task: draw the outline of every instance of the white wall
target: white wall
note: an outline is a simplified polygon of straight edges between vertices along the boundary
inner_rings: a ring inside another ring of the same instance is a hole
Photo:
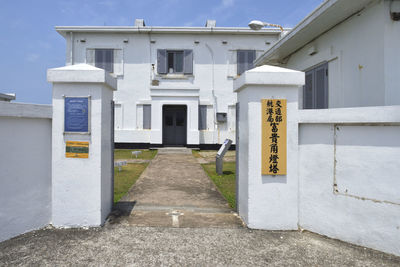
[[[312,110],[300,111],[299,144],[299,180],[300,204],[299,223],[300,227],[318,233],[349,242],[395,254],[400,256],[400,181],[399,177],[400,169],[400,106],[383,107],[336,109],[322,111]]]
[[[157,79],[161,81],[159,87],[172,89],[183,88],[196,88],[200,90],[196,100],[198,104],[205,101],[215,110],[208,117],[208,123],[213,127],[198,134],[196,118],[195,127],[190,131],[197,131],[192,137],[188,136],[187,144],[208,143],[206,144],[221,143],[227,138],[234,140],[235,127],[229,127],[224,123],[219,124],[219,130],[214,127],[214,112],[228,112],[228,106],[236,103],[236,95],[232,92],[233,80],[236,75],[236,50],[241,49],[252,49],[257,50],[258,56],[277,40],[279,34],[254,34],[250,35],[242,34],[195,34],[191,33],[179,34],[170,33],[164,34],[132,33],[120,34],[104,33],[74,33],[74,64],[87,63],[86,50],[93,48],[109,48],[120,49],[122,56],[122,71],[118,76],[118,91],[114,93],[114,98],[121,107],[122,118],[120,123],[121,127],[116,129],[115,136],[116,142],[126,142],[147,143],[153,140],[159,140],[151,137],[159,134],[162,128],[159,124],[153,132],[142,129],[142,119],[139,106],[145,103],[151,104],[154,99],[151,95],[151,87],[151,79]],[[193,75],[172,78],[157,74],[157,49],[193,49]],[[152,121],[161,121],[162,113],[152,113]],[[214,89],[217,102],[216,104],[211,90]],[[85,38],[84,43],[78,41]],[[153,72],[151,64],[155,64]],[[222,44],[223,39],[228,44]],[[193,139],[196,134],[198,139]],[[174,100],[180,101],[178,97]],[[128,43],[123,42],[128,39]],[[199,43],[195,44],[196,39]]]
[[[376,1],[358,14],[339,24],[304,47],[290,56],[284,67],[304,71],[325,62],[329,62],[329,108],[367,106],[390,105],[400,104],[400,94],[398,88],[400,80],[398,73],[400,56],[398,52],[398,44],[400,40],[400,22],[393,22],[389,16],[389,1]],[[311,46],[315,46],[318,52],[314,56],[308,53]],[[300,107],[302,107],[302,91],[300,91]]]
[[[0,242],[23,233],[43,227],[51,222],[51,127],[52,107],[49,105],[38,105],[0,102],[0,201],[1,205],[0,210]]]

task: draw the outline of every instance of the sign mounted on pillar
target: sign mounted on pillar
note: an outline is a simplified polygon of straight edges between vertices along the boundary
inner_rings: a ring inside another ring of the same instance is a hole
[[[261,119],[262,127],[262,158],[261,156],[262,164],[262,175],[287,175],[287,110],[286,99],[261,99],[262,121]]]
[[[73,141],[67,141],[66,144],[66,157],[69,158],[88,158],[89,156],[89,142]]]
[[[64,114],[64,133],[90,133],[89,121],[90,101],[89,102],[90,97],[65,97],[64,105],[65,109]]]

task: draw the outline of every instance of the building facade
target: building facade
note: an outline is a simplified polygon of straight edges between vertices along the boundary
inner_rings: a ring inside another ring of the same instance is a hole
[[[329,0],[324,2],[280,40],[271,47],[256,61],[255,65],[273,65],[306,72],[306,84],[303,90],[299,92],[299,107],[307,109],[335,108],[400,105],[399,74],[399,65],[400,55],[398,45],[400,38],[400,1],[382,0],[359,0],[355,1],[337,0]]]
[[[285,34],[278,29],[268,29],[256,31],[246,28],[229,28],[215,27],[215,21],[207,21],[206,27],[147,27],[142,20],[135,20],[135,26],[125,27],[56,27],[57,31],[66,39],[67,46],[66,65],[85,63],[105,69],[118,79],[118,90],[114,93],[115,111],[115,142],[121,146],[172,146],[176,145],[193,146],[221,144],[227,137],[235,141],[236,94],[232,92],[233,80],[246,70],[253,68],[253,61]]]

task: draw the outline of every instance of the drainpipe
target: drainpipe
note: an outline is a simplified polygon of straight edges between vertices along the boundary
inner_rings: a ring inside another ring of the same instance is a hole
[[[205,45],[209,51],[212,59],[212,93],[215,110],[214,108],[214,126],[213,137],[213,141],[214,143],[216,128],[219,132],[219,130],[217,126],[218,125],[217,120],[216,114],[217,112],[217,99],[215,93],[215,88],[214,82],[215,84],[214,73],[214,64],[215,66],[214,58],[214,54],[210,46],[206,43],[205,44]]]
[[[71,59],[70,62],[72,66],[74,64],[74,60],[73,55],[74,57],[73,51],[74,47],[73,36],[73,32],[70,32],[70,55]]]

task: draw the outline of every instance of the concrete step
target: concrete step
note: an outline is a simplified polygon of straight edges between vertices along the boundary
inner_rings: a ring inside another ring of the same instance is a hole
[[[158,148],[158,154],[192,154],[192,150],[190,148],[182,147],[165,147],[163,148]]]

